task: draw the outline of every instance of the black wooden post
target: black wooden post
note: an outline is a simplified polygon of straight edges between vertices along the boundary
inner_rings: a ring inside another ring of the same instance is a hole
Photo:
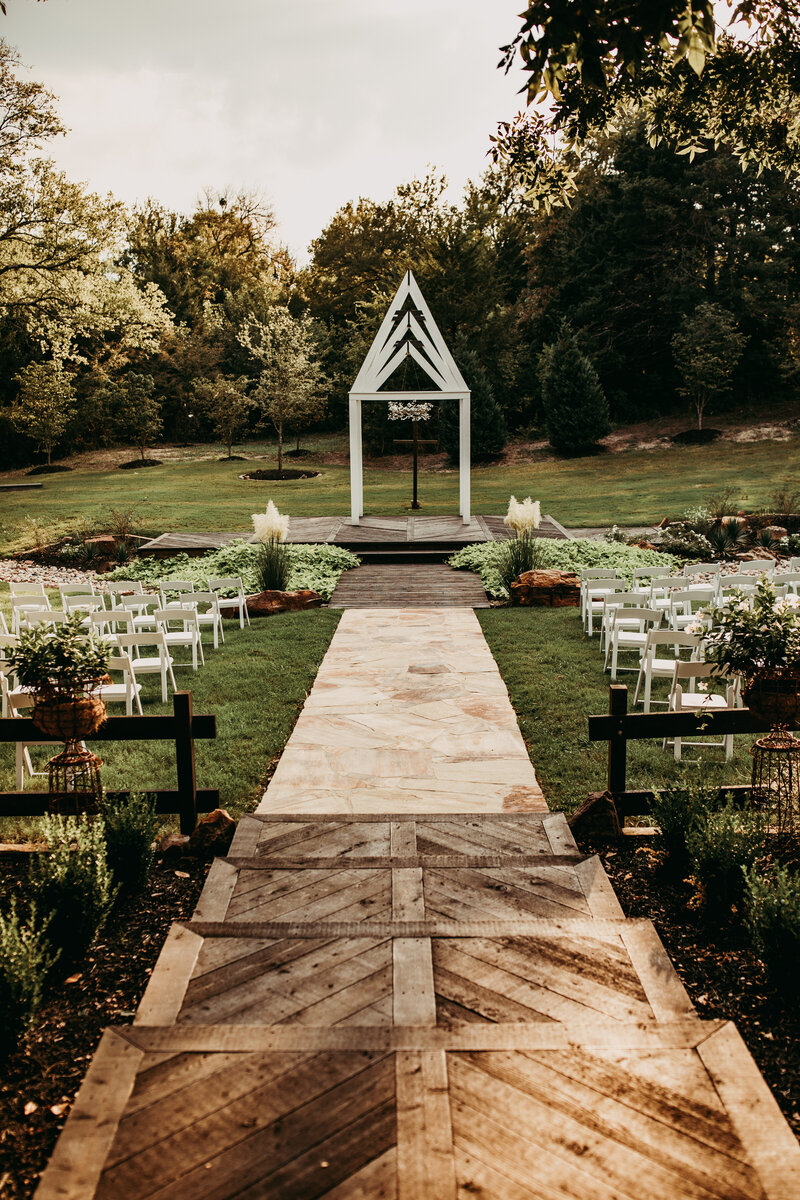
[[[416,510],[420,508],[418,500],[418,467],[419,437],[418,422],[416,419],[412,421],[413,433],[413,476],[412,499],[412,510]]]
[[[608,759],[608,789],[612,794],[623,793],[626,789],[626,772],[627,740],[624,728],[624,719],[627,715],[628,703],[628,689],[625,685],[611,684],[609,691],[609,714],[620,719],[609,740]]]
[[[173,706],[176,725],[175,745],[176,753],[178,800],[178,809],[180,816],[180,826],[182,834],[191,834],[197,823],[197,787],[195,763],[195,750],[192,730],[193,708],[191,691],[174,693]]]

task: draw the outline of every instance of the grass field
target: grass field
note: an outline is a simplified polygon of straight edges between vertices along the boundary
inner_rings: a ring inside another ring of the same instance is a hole
[[[583,636],[578,609],[510,608],[476,612],[505,681],[549,808],[572,813],[590,792],[603,791],[606,781],[607,743],[589,743],[587,715],[607,712],[610,675],[604,674],[597,636],[590,641]],[[662,751],[660,741],[645,740],[628,743],[628,785],[629,789],[663,787],[681,778],[683,772],[671,753]],[[687,770],[692,771],[691,761],[701,757],[724,782],[749,783],[752,763],[749,753],[752,735],[737,736],[732,762],[723,764],[721,750],[685,748],[683,755]],[[633,693],[636,675],[620,675]]]
[[[637,525],[660,521],[665,515],[675,516],[726,488],[733,488],[738,505],[752,507],[765,504],[776,485],[786,478],[800,475],[800,440],[784,442],[721,443],[581,458],[472,468],[472,510],[481,514],[505,512],[509,495],[538,497],[543,509],[567,526]],[[258,483],[238,478],[246,464],[211,458],[134,471],[80,469],[42,478],[42,491],[3,493],[0,499],[0,553],[32,547],[37,537],[44,543],[84,522],[107,523],[109,510],[136,504],[136,519],[143,532],[158,533],[170,530],[244,530],[250,528],[250,513],[263,510],[270,497],[291,516],[341,514],[349,511],[349,468],[320,464],[317,479]],[[367,513],[400,513],[410,510],[410,471],[365,470],[365,499]],[[458,471],[424,471],[419,478],[423,514],[458,512]],[[302,462],[313,467],[313,457]]]

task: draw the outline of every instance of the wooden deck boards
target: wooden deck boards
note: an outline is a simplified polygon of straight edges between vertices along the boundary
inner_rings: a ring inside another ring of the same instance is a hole
[[[317,543],[324,542],[352,546],[357,552],[358,544],[396,546],[426,544],[458,545],[495,540],[507,540],[510,532],[499,515],[474,516],[467,526],[456,516],[413,516],[366,516],[356,526],[345,516],[290,517],[288,541],[295,543]],[[145,553],[159,553],[216,549],[237,539],[252,540],[253,536],[251,529],[235,532],[167,532],[143,544],[140,550]],[[544,515],[537,536],[549,538],[563,538],[569,535],[552,516]]]
[[[471,572],[456,570],[444,564],[373,564],[369,563],[344,573],[340,578],[329,602],[329,608],[420,608],[443,607],[488,608],[490,604],[479,576]]]
[[[624,919],[600,863],[579,854],[560,813],[487,815],[250,816],[240,821],[229,859],[215,862],[193,921],[173,926],[133,1025],[106,1032],[38,1192],[39,1200],[62,1198],[205,1200],[239,1197],[426,1200],[788,1200],[800,1197],[800,1150],[732,1024],[698,1019],[649,921]]]

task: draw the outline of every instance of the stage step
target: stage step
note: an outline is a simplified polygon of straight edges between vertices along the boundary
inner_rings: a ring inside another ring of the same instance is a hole
[[[394,543],[380,542],[349,541],[345,540],[337,543],[356,554],[363,563],[443,563],[464,546],[462,542],[398,542]]]

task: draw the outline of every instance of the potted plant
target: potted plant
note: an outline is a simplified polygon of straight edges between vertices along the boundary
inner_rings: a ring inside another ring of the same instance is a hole
[[[18,645],[9,652],[7,660],[14,671],[21,686],[29,690],[34,698],[32,719],[44,733],[67,741],[80,740],[91,735],[105,721],[106,709],[104,701],[95,693],[100,685],[108,679],[107,670],[110,651],[106,646],[87,637],[77,613],[71,620],[53,628],[40,626],[21,634]]]
[[[763,578],[749,602],[746,597],[733,598],[726,606],[710,609],[714,629],[706,635],[706,657],[730,673],[742,677],[744,703],[757,715],[770,724],[794,722],[800,714],[800,597],[791,595],[778,599],[774,587]]]

